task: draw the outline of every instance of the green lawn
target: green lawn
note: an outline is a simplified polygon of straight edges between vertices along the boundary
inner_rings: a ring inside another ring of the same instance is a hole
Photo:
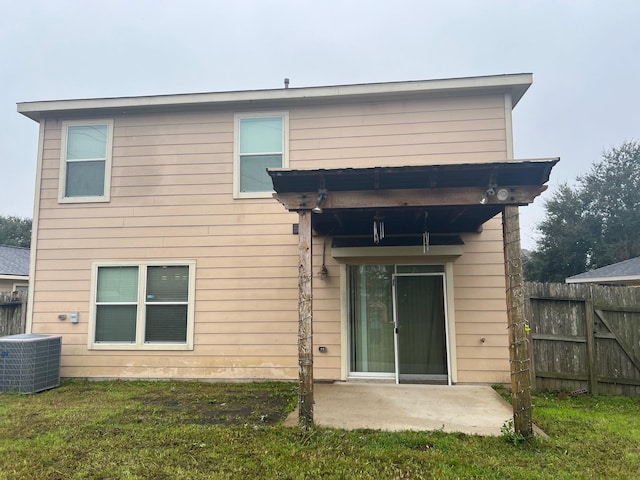
[[[389,433],[373,431],[347,431],[320,428],[307,432],[282,426],[281,421],[295,404],[295,384],[285,383],[229,384],[155,382],[94,382],[66,381],[58,388],[34,395],[0,394],[0,479],[200,479],[235,478],[241,479],[392,478],[515,478],[640,478],[640,399],[617,397],[573,397],[550,395],[535,396],[534,421],[551,436],[513,445],[507,437],[482,437],[436,432]]]

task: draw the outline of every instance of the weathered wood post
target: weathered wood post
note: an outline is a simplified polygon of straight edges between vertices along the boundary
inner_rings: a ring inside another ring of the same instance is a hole
[[[598,391],[598,380],[596,360],[596,353],[594,327],[594,309],[592,288],[589,284],[584,304],[585,312],[585,326],[586,348],[586,353],[588,372],[588,380],[589,392],[593,395],[597,395]]]
[[[507,309],[510,347],[510,362],[512,397],[512,404],[514,419],[514,431],[526,437],[533,435],[532,420],[532,408],[530,387],[529,358],[526,327],[526,321],[524,313],[524,292],[518,206],[506,206],[503,212],[503,243],[505,262]]]
[[[528,319],[528,324],[530,328],[526,329],[526,333],[528,342],[529,362],[529,369],[530,389],[535,392],[536,386],[536,381],[535,360],[534,353],[535,345],[532,331],[536,328],[534,324],[531,297],[531,289],[529,288],[527,283],[523,283],[524,297],[525,306],[524,311],[525,319]]]
[[[27,315],[27,309],[28,293],[26,292],[21,292],[21,325],[20,330],[22,333],[26,332],[26,327],[27,321],[26,323]]]
[[[298,307],[299,311],[298,336],[299,389],[298,405],[299,409],[299,425],[307,430],[313,426],[313,353],[312,304],[312,236],[311,219],[312,213],[308,210],[299,211],[299,267],[298,278],[299,300]]]

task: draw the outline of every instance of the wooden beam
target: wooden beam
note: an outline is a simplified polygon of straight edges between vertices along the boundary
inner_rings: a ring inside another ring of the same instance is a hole
[[[529,369],[530,387],[531,391],[536,391],[536,367],[534,347],[534,337],[535,333],[531,328],[527,329],[525,328],[527,335],[527,340],[530,346],[529,351]],[[533,319],[532,307],[529,295],[528,289],[524,286],[524,312],[525,318]]]
[[[535,340],[560,341],[564,342],[587,343],[587,338],[582,336],[573,336],[557,334],[546,334],[534,333],[530,336]]]
[[[399,207],[459,206],[470,205],[479,205],[486,189],[479,187],[467,187],[465,188],[439,188],[384,190],[343,191],[329,191],[327,197],[322,204],[322,209],[349,209]],[[504,201],[499,201],[495,195],[487,196],[487,205],[527,205],[548,187],[544,185],[535,186],[504,186],[509,192],[508,198]],[[308,210],[314,207],[318,196],[318,192],[288,192],[274,194],[274,197],[290,211]]]
[[[602,383],[614,384],[619,385],[623,385],[640,386],[640,379],[619,378],[615,377],[598,377],[598,380]]]
[[[586,381],[588,382],[588,375],[584,374],[575,373],[553,372],[536,372],[536,376],[540,378],[551,379],[565,380]]]
[[[514,431],[526,437],[533,435],[529,364],[530,362],[526,329],[526,320],[524,314],[524,289],[522,271],[521,251],[518,207],[508,205],[503,212],[503,243],[505,262],[507,309],[509,331],[512,398],[512,405],[514,417]]]
[[[585,299],[584,305],[585,311],[585,333],[587,345],[586,346],[586,352],[589,381],[589,390],[592,395],[597,395],[598,389],[598,382],[597,365],[596,350],[594,330],[594,312],[592,290],[589,286],[589,298]]]
[[[299,413],[299,425],[305,429],[310,429],[314,424],[313,411],[313,334],[312,317],[313,313],[312,304],[312,242],[311,211],[299,211],[299,263],[298,286],[299,293],[298,310],[298,352],[299,374],[299,397],[298,401]]]

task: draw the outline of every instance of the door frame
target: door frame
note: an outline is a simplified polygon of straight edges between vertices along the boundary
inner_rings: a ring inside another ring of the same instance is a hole
[[[459,255],[441,255],[439,261],[425,262],[424,258],[417,258],[413,261],[406,257],[399,261],[393,258],[381,257],[374,259],[370,257],[359,257],[355,255],[346,262],[340,264],[340,304],[341,346],[340,352],[341,360],[341,373],[340,377],[342,381],[365,380],[395,382],[395,374],[388,374],[376,375],[372,373],[354,372],[350,370],[350,321],[349,317],[350,299],[348,272],[349,266],[368,264],[384,264],[397,266],[416,265],[439,265],[444,267],[444,272],[438,272],[437,275],[444,275],[444,290],[445,322],[447,361],[447,385],[457,384],[457,358],[454,298],[454,278],[453,263]]]
[[[392,298],[393,312],[394,334],[395,379],[395,383],[400,385],[400,364],[398,315],[397,306],[397,277],[440,277],[442,284],[443,306],[443,318],[445,339],[444,337],[446,355],[447,385],[451,385],[451,362],[449,329],[448,314],[448,302],[446,274],[446,268],[444,272],[422,273],[398,273],[394,272],[392,275]],[[394,270],[396,270],[397,264],[394,264]]]

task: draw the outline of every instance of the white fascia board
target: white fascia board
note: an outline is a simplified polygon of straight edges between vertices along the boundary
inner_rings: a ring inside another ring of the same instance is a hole
[[[627,276],[596,277],[570,278],[565,278],[565,283],[620,283],[633,282],[640,281],[640,275],[629,275]]]
[[[0,274],[0,280],[12,280],[27,281],[29,280],[29,276],[15,275],[10,275]]]
[[[510,91],[514,107],[532,83],[532,74],[528,73],[430,80],[311,87],[242,91],[184,94],[129,97],[23,102],[16,104],[18,112],[36,121],[46,114],[83,111],[90,112],[111,109],[130,111],[159,110],[166,108],[197,106],[269,102],[308,101],[337,98],[376,96],[384,97],[398,95],[451,93],[466,90],[495,90]]]

